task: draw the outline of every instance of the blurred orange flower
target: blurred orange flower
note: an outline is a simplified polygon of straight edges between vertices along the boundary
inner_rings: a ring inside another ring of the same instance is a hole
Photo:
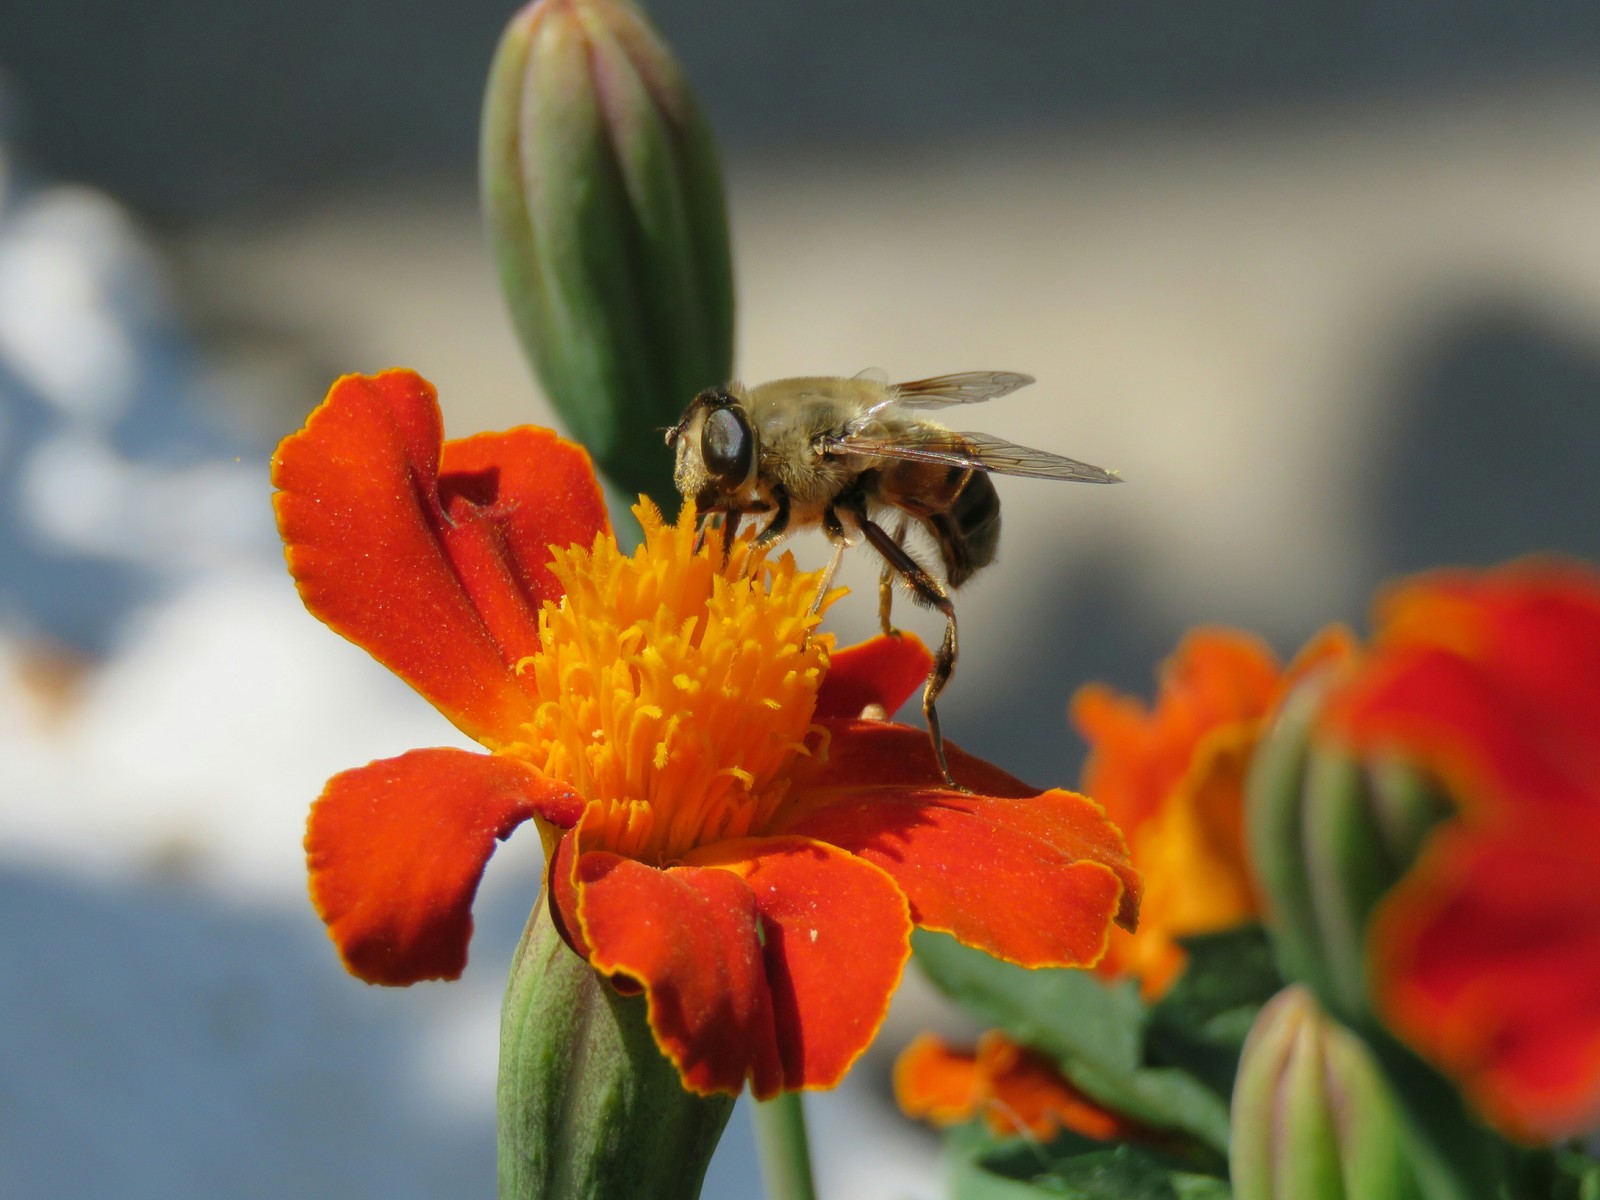
[[[1380,1014],[1402,1038],[1459,1082],[1486,1117],[1515,1137],[1542,1142],[1585,1132],[1600,1123],[1600,572],[1554,560],[1532,560],[1493,571],[1447,571],[1411,580],[1380,599],[1373,650],[1324,704],[1321,733],[1371,756],[1395,756],[1428,770],[1457,804],[1457,813],[1434,830],[1416,863],[1379,906],[1368,934],[1373,986]]]
[[[725,557],[717,533],[698,551],[691,509],[672,525],[642,503],[643,546],[630,557],[616,547],[587,455],[545,430],[525,429],[445,443],[434,389],[411,371],[346,377],[274,457],[277,511],[291,571],[310,611],[401,675],[489,753],[426,749],[338,774],[313,806],[306,841],[313,900],[350,971],[373,983],[456,977],[466,961],[471,901],[493,846],[529,817],[544,823],[553,914],[569,944],[622,990],[645,992],[653,1035],[692,1092],[738,1092],[748,1080],[755,1096],[835,1084],[874,1036],[908,955],[912,925],[924,925],[1023,966],[1092,964],[1104,951],[1111,923],[1134,924],[1140,887],[1117,830],[1089,799],[1062,790],[1040,792],[954,749],[951,766],[973,792],[948,789],[919,730],[856,717],[870,704],[892,711],[925,676],[930,656],[915,638],[883,639],[835,654],[831,636],[816,632],[818,578],[739,542]]]
[[[1286,692],[1308,672],[1351,653],[1352,639],[1341,627],[1323,632],[1285,670],[1265,642],[1247,633],[1221,628],[1200,628],[1189,633],[1159,671],[1159,695],[1151,708],[1100,683],[1083,686],[1072,699],[1069,716],[1091,747],[1082,778],[1082,790],[1104,806],[1110,819],[1125,831],[1133,861],[1147,883],[1137,932],[1113,931],[1111,945],[1097,969],[1108,976],[1136,975],[1146,1000],[1160,997],[1183,970],[1188,959],[1177,938],[1222,930],[1255,918],[1260,910],[1243,836],[1243,784],[1254,750],[1269,718]]]
[[[1001,1136],[1024,1133],[1045,1141],[1063,1129],[1102,1141],[1148,1138],[1153,1133],[1140,1124],[1104,1108],[1073,1086],[1048,1058],[1018,1044],[997,1030],[982,1035],[974,1051],[953,1050],[934,1034],[921,1034],[901,1053],[894,1070],[895,1097],[905,1115],[945,1126],[962,1123],[981,1115],[991,1130]]]

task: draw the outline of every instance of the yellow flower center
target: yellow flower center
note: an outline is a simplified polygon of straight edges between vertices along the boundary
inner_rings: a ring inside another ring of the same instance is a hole
[[[546,602],[540,615],[541,650],[517,665],[534,676],[541,703],[521,742],[503,749],[577,790],[589,803],[584,826],[588,845],[657,864],[671,862],[697,846],[759,832],[785,799],[789,763],[805,752],[818,688],[827,669],[833,638],[815,631],[832,593],[816,604],[822,573],[799,573],[789,553],[773,562],[747,541],[737,542],[724,565],[721,534],[711,530],[698,554],[692,506],[686,504],[675,525],[666,524],[655,507],[643,500],[634,510],[644,529],[644,545],[626,557],[607,533],[587,548],[556,549],[552,569],[566,591],[560,603]]]

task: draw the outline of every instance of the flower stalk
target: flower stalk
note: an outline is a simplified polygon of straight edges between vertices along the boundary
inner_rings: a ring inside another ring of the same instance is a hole
[[[815,1189],[802,1094],[788,1091],[770,1100],[754,1103],[752,1116],[762,1167],[762,1175],[768,1200],[815,1200]]]
[[[652,1039],[643,995],[621,996],[561,940],[542,902],[532,915],[514,960],[502,1012],[498,1135],[500,1200],[602,1200],[622,1196],[647,1196],[670,1200],[693,1200],[698,1196],[707,1166],[734,1104],[732,1095],[697,1096],[683,1089],[678,1070],[664,1058]]]

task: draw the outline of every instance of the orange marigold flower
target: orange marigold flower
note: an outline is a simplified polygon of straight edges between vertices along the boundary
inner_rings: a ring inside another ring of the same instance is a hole
[[[1585,1132],[1600,1122],[1600,573],[1578,564],[1533,560],[1492,571],[1447,571],[1421,577],[1392,590],[1377,606],[1375,646],[1356,672],[1330,696],[1321,714],[1321,733],[1367,754],[1399,757],[1428,771],[1456,803],[1457,813],[1434,830],[1417,861],[1376,910],[1368,937],[1374,998],[1385,1020],[1412,1046],[1460,1083],[1484,1115],[1515,1137],[1541,1142]]]
[[[1011,1040],[1003,1032],[991,1031],[981,1036],[974,1051],[953,1050],[934,1034],[921,1034],[899,1055],[894,1072],[895,1097],[905,1115],[945,1126],[963,1123],[981,1114],[994,1134],[1004,1136],[1024,1133],[1045,1141],[1063,1129],[1102,1141],[1148,1139],[1156,1135],[1141,1124],[1100,1106],[1068,1081],[1048,1058]]]
[[[1175,939],[1225,929],[1255,918],[1261,909],[1247,860],[1243,831],[1243,783],[1265,722],[1289,688],[1310,670],[1349,651],[1350,635],[1336,627],[1317,637],[1286,671],[1266,644],[1252,635],[1223,628],[1201,628],[1188,634],[1161,668],[1159,694],[1152,709],[1101,684],[1086,685],[1072,698],[1070,718],[1091,746],[1081,783],[1126,833],[1134,862],[1147,884],[1138,932],[1117,931],[1098,969],[1109,976],[1137,975],[1147,1000],[1161,996],[1182,971],[1188,958]]]
[[[424,749],[337,775],[313,807],[306,841],[313,899],[350,971],[374,983],[456,977],[465,963],[472,897],[493,844],[530,816],[544,822],[553,913],[569,943],[624,990],[644,990],[654,1038],[693,1092],[775,1092],[835,1085],[876,1032],[907,957],[912,924],[944,931],[1004,959],[1030,966],[1090,964],[1103,954],[1112,922],[1135,923],[1139,886],[1118,832],[1095,803],[1063,790],[1040,792],[954,749],[951,767],[973,792],[947,789],[920,730],[856,717],[870,705],[893,711],[925,676],[930,656],[915,638],[882,639],[837,654],[813,610],[820,578],[740,544],[724,559],[717,534],[697,553],[691,516],[669,525],[643,504],[644,545],[631,556],[617,550],[587,456],[545,430],[524,429],[445,443],[433,388],[411,372],[344,378],[273,460],[277,510],[291,570],[310,611],[396,671],[490,753]]]

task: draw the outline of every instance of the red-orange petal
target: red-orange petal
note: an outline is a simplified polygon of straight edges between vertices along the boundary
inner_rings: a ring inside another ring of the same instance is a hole
[[[951,768],[959,782],[992,794],[949,791],[932,763],[923,732],[906,727],[872,722],[827,722],[831,737],[827,761],[796,779],[794,796],[778,832],[799,834],[836,845],[884,869],[907,895],[915,924],[951,933],[963,942],[1024,966],[1079,966],[1094,963],[1104,953],[1113,921],[1131,928],[1136,922],[1141,885],[1120,834],[1091,799],[1059,789],[1040,793],[951,747]]]
[[[883,716],[891,716],[925,682],[932,667],[932,656],[923,642],[913,633],[903,632],[897,635],[881,635],[834,653],[818,693],[815,714],[817,718],[859,718],[871,707],[881,708]]]
[[[689,855],[692,863],[717,866],[741,877],[753,894],[761,920],[762,944],[785,1090],[835,1087],[870,1043],[887,1013],[890,999],[910,955],[911,922],[905,898],[890,875],[830,845],[798,837],[741,839],[719,843]],[[771,1094],[752,1088],[758,1100]]]
[[[1161,668],[1159,695],[1151,708],[1102,684],[1084,685],[1073,697],[1069,716],[1091,747],[1082,776],[1083,789],[1106,806],[1111,815],[1129,834],[1156,813],[1187,772],[1197,743],[1218,725],[1261,718],[1273,705],[1280,687],[1280,668],[1270,648],[1256,636],[1225,628],[1202,628],[1189,632]]]
[[[509,739],[532,715],[534,701],[513,668],[537,647],[537,602],[557,594],[542,566],[548,544],[589,540],[605,526],[599,491],[584,451],[547,431],[527,429],[442,446],[442,422],[433,387],[412,371],[391,371],[374,377],[346,376],[338,381],[301,431],[284,440],[273,459],[275,505],[291,573],[309,610],[337,632],[362,646],[418,690],[469,736],[490,743]]]
[[[893,1072],[893,1086],[897,1104],[908,1117],[925,1120],[943,1126],[961,1123],[977,1115],[986,1098],[986,1081],[979,1072],[976,1052],[953,1050],[933,1033],[922,1033],[898,1055]]]
[[[1536,810],[1541,820],[1575,821],[1592,827],[1600,818],[1600,574],[1585,566],[1552,560],[1531,560],[1492,572],[1447,571],[1424,576],[1393,591],[1378,605],[1380,630],[1377,647],[1359,675],[1333,697],[1324,714],[1324,726],[1364,749],[1396,749],[1436,770],[1477,816],[1524,822]]]
[[[457,527],[470,521],[491,538],[492,549],[502,558],[536,631],[538,611],[544,600],[560,597],[561,586],[551,570],[551,548],[591,544],[596,534],[610,528],[604,497],[586,451],[543,428],[525,426],[502,432],[481,434],[443,444],[440,491],[445,510]]]
[[[686,1087],[699,1093],[736,1092],[748,1081],[757,1099],[785,1090],[834,1086],[871,1041],[909,954],[910,925],[904,898],[885,874],[835,849],[797,838],[728,841],[695,853],[688,864],[661,870],[599,850],[581,855],[574,870],[578,918],[591,963],[599,970],[629,978],[645,988],[655,1041],[682,1073]]]
[[[1371,935],[1375,984],[1382,1013],[1410,1044],[1460,1081],[1486,1116],[1501,1128],[1531,1141],[1546,1142],[1587,1132],[1600,1123],[1600,875],[1591,846],[1577,840],[1564,846],[1488,838],[1454,827],[1438,832],[1417,864],[1379,909]]]
[[[350,973],[372,983],[403,986],[425,979],[456,979],[465,966],[472,927],[470,907],[484,868],[496,844],[536,812],[559,824],[571,824],[579,816],[579,798],[515,760],[452,749],[425,749],[335,775],[311,809],[305,842],[312,900]]]
[[[591,964],[600,971],[624,976],[645,989],[652,1032],[663,1054],[680,1070],[686,1088],[699,1094],[740,1091],[747,1078],[758,1094],[772,1094],[783,1081],[773,1024],[772,1002],[759,940],[759,915],[751,889],[733,873],[713,869],[680,867],[662,870],[602,850],[579,854],[572,868],[574,891],[567,897],[563,917],[569,931],[577,927]]]
[[[1064,1078],[1053,1061],[1016,1043],[998,1030],[983,1034],[975,1051],[950,1050],[934,1035],[922,1034],[898,1058],[893,1076],[896,1099],[905,1114],[941,1125],[957,1124],[982,1114],[991,1130],[999,1136],[1025,1134],[1048,1141],[1061,1127],[1097,1140],[1159,1141],[1161,1135],[1097,1104]]]

